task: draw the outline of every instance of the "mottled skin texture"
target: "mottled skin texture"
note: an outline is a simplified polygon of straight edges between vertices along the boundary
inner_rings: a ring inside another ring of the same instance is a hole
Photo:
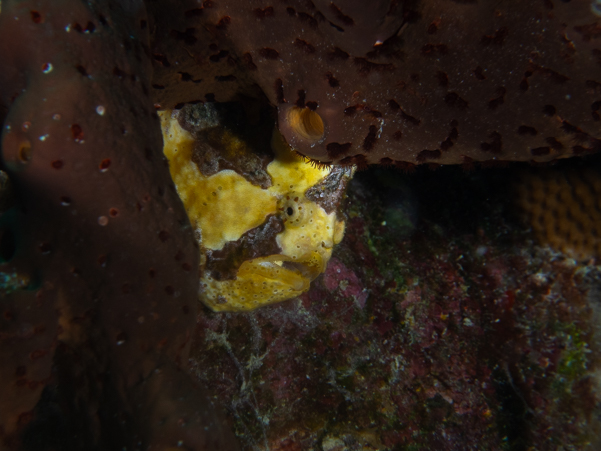
[[[234,0],[204,2],[203,7],[184,5],[179,19],[157,27],[155,45],[157,99],[166,104],[208,98],[226,100],[234,91],[250,89],[249,75],[279,111],[279,126],[287,141],[301,153],[317,160],[363,166],[367,163],[398,164],[432,162],[448,164],[487,160],[545,161],[599,150],[601,134],[599,111],[601,104],[601,19],[591,12],[590,0],[568,2],[534,0],[505,2],[403,1],[291,1],[277,2]],[[323,138],[312,141],[303,138],[291,127],[287,114],[292,107],[315,109],[326,125]],[[189,87],[187,95],[166,98],[183,79]],[[176,64],[186,68],[178,81],[166,78]]]
[[[258,114],[247,121],[240,104],[207,104],[189,105],[180,110],[160,112],[165,155],[169,161],[170,172],[196,234],[201,254],[199,300],[215,311],[246,311],[296,297],[309,289],[311,281],[325,270],[334,246],[341,242],[344,232],[344,215],[339,213],[346,189],[354,171],[346,166],[328,167],[312,165],[292,151],[274,127],[273,116],[269,114]]]
[[[37,401],[55,396],[59,405],[71,404],[61,415],[86,427],[79,435],[60,437],[59,449],[165,449],[180,445],[190,449],[237,449],[235,442],[201,388],[181,368],[186,366],[191,330],[195,323],[198,277],[190,268],[198,267],[198,254],[184,209],[172,184],[162,153],[159,121],[149,96],[151,67],[147,47],[148,37],[146,9],[142,1],[3,1],[0,17],[0,113],[2,117],[2,161],[15,187],[16,207],[2,216],[4,243],[14,239],[15,252],[3,252],[2,274],[16,274],[28,283],[23,289],[1,295],[0,342],[0,448],[44,449],[50,445],[40,426],[48,409]]]

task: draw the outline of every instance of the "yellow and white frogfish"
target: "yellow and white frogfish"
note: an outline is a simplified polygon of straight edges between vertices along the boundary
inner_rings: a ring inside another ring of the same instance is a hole
[[[169,162],[170,172],[196,234],[201,253],[199,299],[214,311],[246,311],[295,297],[308,290],[311,282],[325,270],[335,245],[342,241],[345,225],[340,209],[346,186],[353,174],[353,167],[321,167],[309,164],[293,152],[273,125],[273,118],[265,120],[265,112],[253,108],[231,107],[226,104],[204,103],[160,112],[165,154]]]

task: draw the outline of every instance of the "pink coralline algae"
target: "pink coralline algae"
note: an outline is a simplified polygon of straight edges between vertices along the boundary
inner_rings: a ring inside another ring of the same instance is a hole
[[[338,290],[345,296],[352,296],[360,307],[363,308],[369,295],[362,288],[361,283],[354,272],[350,270],[341,262],[337,259],[333,259],[330,263],[324,275],[324,283],[327,290],[331,292]]]

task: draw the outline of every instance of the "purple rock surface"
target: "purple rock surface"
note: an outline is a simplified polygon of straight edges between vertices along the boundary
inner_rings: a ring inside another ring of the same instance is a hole
[[[512,170],[491,170],[469,174],[458,168],[425,170],[406,176],[384,170],[361,173],[349,188],[347,231],[324,275],[317,279],[309,292],[296,299],[246,314],[200,312],[191,361],[200,380],[213,389],[214,399],[225,406],[246,449],[295,450],[508,450],[595,449],[599,424],[594,374],[598,365],[598,335],[595,330],[601,275],[599,267],[580,265],[533,243],[525,230],[510,218],[513,206],[503,187]]]

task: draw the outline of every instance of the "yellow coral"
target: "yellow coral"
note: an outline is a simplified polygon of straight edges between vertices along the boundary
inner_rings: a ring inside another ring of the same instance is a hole
[[[311,281],[325,270],[335,244],[340,242],[344,233],[344,222],[338,219],[335,212],[328,213],[318,204],[305,195],[308,189],[321,182],[329,173],[329,169],[309,165],[292,152],[276,129],[271,143],[275,157],[265,169],[271,178],[271,186],[265,189],[255,185],[233,170],[223,170],[210,176],[203,175],[193,160],[195,138],[179,125],[178,121],[170,111],[160,112],[164,141],[164,152],[169,161],[171,174],[193,226],[197,228],[201,252],[205,254],[201,260],[201,285],[199,294],[201,301],[216,311],[244,311],[294,297],[308,290]],[[216,280],[205,267],[207,252],[221,250],[229,243],[235,242],[247,232],[266,222],[271,215],[279,215],[285,227],[275,238],[281,253],[245,260],[237,270],[235,279]],[[228,151],[244,152],[244,144],[225,130],[222,142],[226,142]]]
[[[565,171],[546,168],[523,171],[515,183],[517,201],[525,221],[531,225],[534,234],[539,242],[582,261],[601,257],[601,174],[592,168],[575,168]]]

